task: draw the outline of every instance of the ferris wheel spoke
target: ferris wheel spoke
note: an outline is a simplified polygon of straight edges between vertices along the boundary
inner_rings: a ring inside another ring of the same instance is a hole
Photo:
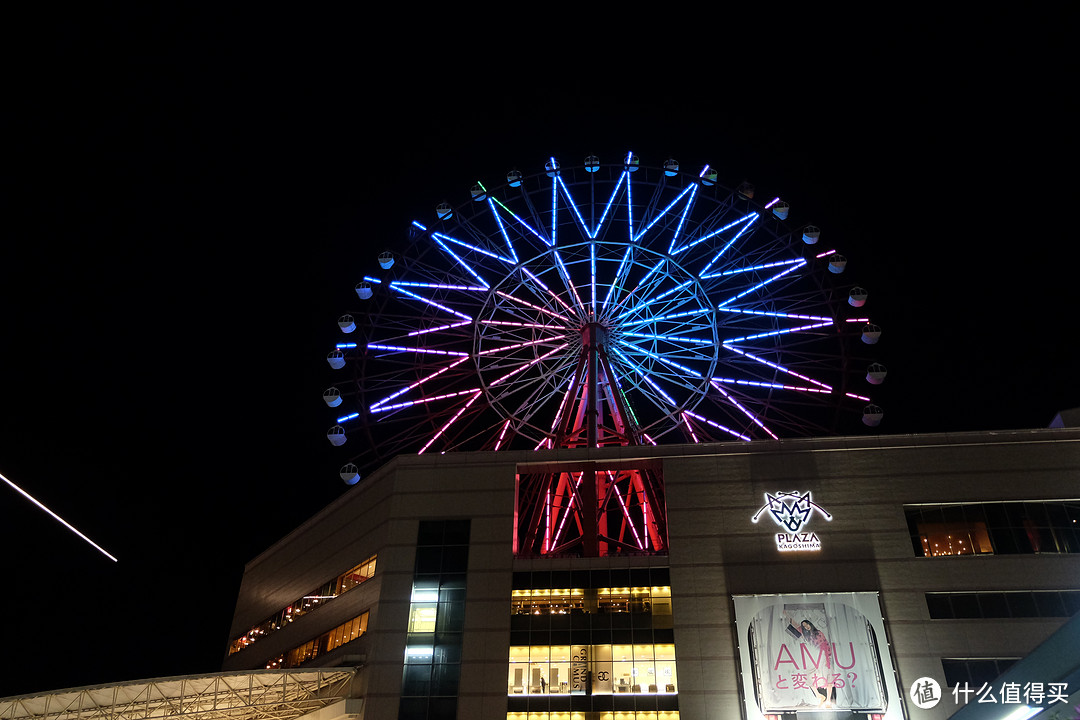
[[[750,437],[744,434],[720,424],[694,412],[688,410],[683,412],[684,417],[689,416],[700,422],[720,430],[738,439],[745,441],[751,441]]]
[[[489,250],[477,246],[439,232],[433,232],[432,237],[442,241],[452,243],[485,256],[489,257],[504,263],[512,267],[516,265],[516,261],[511,258],[502,256]]]
[[[722,345],[725,349],[740,355],[752,361],[812,384],[817,386],[827,392],[833,392],[832,386],[791,369],[784,366],[730,345]]]
[[[374,403],[368,407],[370,411],[375,412],[378,407],[406,393],[443,374],[469,360],[469,356],[465,356],[427,376]]]
[[[619,176],[619,178],[603,210],[600,218],[590,234],[591,239],[596,239],[600,232],[617,197],[624,181],[628,179],[629,172],[624,170]]]
[[[520,306],[527,307],[550,316],[569,325],[573,323],[571,319],[553,311],[509,294],[502,291],[497,290],[496,294],[506,299],[519,304]]]
[[[797,333],[829,326],[834,325],[830,319],[822,322],[790,328],[777,329],[740,337],[728,338],[721,341],[725,346],[730,344],[741,343],[771,337],[775,337],[792,333]]]
[[[500,234],[503,238],[506,244],[515,265],[520,261],[515,249],[514,244],[509,235],[502,219],[495,206],[495,202],[491,197],[487,197],[487,203],[490,211],[496,222]]]
[[[391,282],[390,287],[395,290],[414,299],[439,309],[463,319],[467,321],[473,321],[472,317],[466,314],[459,312],[437,302],[421,296],[406,289],[395,282]]]
[[[691,249],[735,227],[740,224],[756,219],[758,213],[750,213],[721,227],[706,233],[700,237],[690,241],[686,244],[680,247],[671,249],[668,254],[675,256]]]
[[[511,351],[526,347],[543,344],[550,344],[557,340],[563,339],[567,336],[564,334],[557,337],[542,338],[537,340],[527,341],[510,345],[479,351],[476,354],[477,357],[497,354]]]
[[[476,389],[471,397],[448,422],[443,425],[425,445],[421,448],[417,454],[422,454],[441,436],[446,432],[448,428],[460,418],[464,412],[468,410],[483,393],[482,389]]]
[[[685,219],[685,214],[690,208],[697,185],[692,183],[686,187],[671,203],[652,218],[641,231],[635,234],[632,239],[633,242],[639,242],[653,227],[659,221],[663,218],[689,193],[690,197],[684,210],[680,218]],[[680,220],[679,227],[683,224]]]
[[[490,287],[489,283],[461,257],[447,246],[446,244],[437,238],[433,234],[431,238],[446,254],[452,258],[473,277],[482,285],[486,287]]]
[[[479,387],[470,389],[426,397],[416,400],[370,408],[370,412],[377,413],[390,412],[401,409],[457,397],[480,391]]]
[[[776,261],[743,268],[738,268],[700,276],[702,280],[724,277],[753,272],[774,267],[787,266],[806,263],[801,259],[792,259],[788,260]]]
[[[726,401],[734,407],[773,439],[779,439],[777,435],[763,423],[761,419],[737,400],[734,396],[727,391],[720,385],[713,381],[709,381],[712,386]]]
[[[754,227],[754,223],[759,217],[757,213],[752,213],[752,217],[746,223],[717,253],[702,269],[699,273],[699,276],[706,274],[726,253],[740,238]]]
[[[797,264],[792,266],[776,274],[769,278],[758,283],[718,304],[717,307],[719,309],[735,301],[764,288],[806,265],[806,261],[802,260]]]

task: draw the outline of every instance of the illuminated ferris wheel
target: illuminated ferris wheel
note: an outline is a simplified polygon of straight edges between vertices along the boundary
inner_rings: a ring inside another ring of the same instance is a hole
[[[366,470],[396,454],[766,439],[835,433],[847,411],[874,427],[883,415],[867,393],[886,376],[884,366],[855,361],[859,349],[877,342],[881,331],[865,314],[866,290],[842,282],[846,261],[813,225],[788,225],[788,205],[778,198],[757,204],[753,186],[723,187],[711,167],[685,173],[674,159],[648,168],[632,153],[607,164],[590,155],[581,166],[564,167],[553,157],[534,175],[512,170],[498,186],[477,182],[461,205],[440,204],[432,218],[412,222],[407,244],[379,256],[379,265],[356,286],[358,307],[338,319],[343,336],[326,358],[336,374],[323,399],[335,412],[328,440],[351,451],[341,477],[351,484]]]

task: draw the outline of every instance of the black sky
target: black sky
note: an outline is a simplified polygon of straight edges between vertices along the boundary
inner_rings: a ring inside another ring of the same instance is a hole
[[[343,492],[325,436],[326,353],[358,279],[412,219],[430,217],[437,201],[463,202],[473,181],[501,178],[510,167],[536,168],[551,154],[570,164],[593,152],[608,160],[632,150],[649,164],[675,155],[686,167],[710,163],[729,184],[746,179],[791,203],[793,216],[822,226],[869,292],[872,317],[884,328],[880,357],[889,367],[882,432],[905,433],[1043,427],[1060,408],[1080,406],[1073,331],[1074,145],[1064,18],[997,19],[995,30],[930,24],[858,37],[783,36],[761,27],[736,45],[717,40],[694,54],[677,42],[622,44],[618,33],[552,47],[523,38],[509,44],[439,32],[412,39],[354,18],[129,9],[81,17],[12,19],[6,69],[3,250],[0,262],[0,470],[120,558],[114,565],[6,487],[0,486],[0,587],[7,592],[0,695],[219,669],[243,564]]]

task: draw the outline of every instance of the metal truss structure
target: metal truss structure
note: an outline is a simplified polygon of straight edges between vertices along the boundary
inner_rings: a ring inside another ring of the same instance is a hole
[[[349,696],[356,668],[335,668],[318,670],[278,670],[175,677],[69,689],[0,699],[0,720],[153,720],[171,718],[186,718],[196,720],[294,720],[338,702]]]

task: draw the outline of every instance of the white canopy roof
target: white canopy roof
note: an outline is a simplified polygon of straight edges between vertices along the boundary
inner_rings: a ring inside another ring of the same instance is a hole
[[[357,668],[327,668],[306,670],[265,670],[163,678],[59,690],[0,699],[0,720],[151,720],[180,717],[204,720],[293,720],[349,698]]]

